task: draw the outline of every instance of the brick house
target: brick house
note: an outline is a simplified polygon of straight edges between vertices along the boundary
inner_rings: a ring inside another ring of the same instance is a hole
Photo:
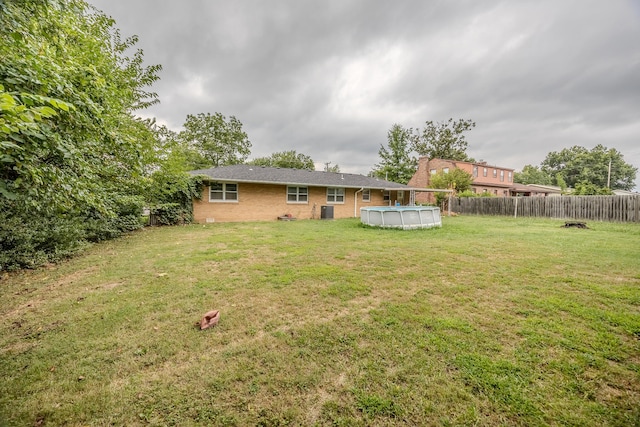
[[[503,197],[510,196],[510,190],[513,185],[513,177],[514,169],[490,165],[485,162],[469,162],[439,159],[430,159],[426,157],[420,157],[418,163],[417,171],[408,183],[409,186],[420,188],[430,188],[431,176],[441,171],[447,172],[452,169],[457,168],[464,170],[473,176],[473,182],[471,186],[471,191],[478,194],[485,193],[489,193],[495,196]],[[416,194],[416,202],[425,203],[432,203],[434,199],[432,194],[424,192]]]
[[[246,165],[233,165],[215,168],[191,171],[189,174],[205,176],[205,183],[202,198],[193,202],[194,220],[201,223],[210,222],[228,222],[274,220],[287,215],[299,219],[343,218],[360,216],[360,207],[373,206],[386,206],[398,203],[404,205],[411,203],[415,193],[410,186],[356,174],[339,173]]]

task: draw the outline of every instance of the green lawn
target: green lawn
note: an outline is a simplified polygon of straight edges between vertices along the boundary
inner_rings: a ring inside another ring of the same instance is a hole
[[[640,225],[590,222],[587,230],[562,228],[563,221],[480,217],[445,217],[441,229],[407,231],[367,228],[352,220],[215,224],[149,229],[90,248],[85,254],[55,266],[3,276],[0,283],[0,425],[356,425],[640,425]],[[200,331],[194,324],[210,309],[221,309],[222,319],[216,328]]]

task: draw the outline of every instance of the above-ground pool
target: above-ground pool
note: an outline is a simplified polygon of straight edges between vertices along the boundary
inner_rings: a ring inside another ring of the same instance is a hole
[[[443,226],[439,207],[423,206],[392,206],[390,207],[365,207],[360,209],[361,218],[361,222],[368,225],[381,227],[409,229],[439,227]]]

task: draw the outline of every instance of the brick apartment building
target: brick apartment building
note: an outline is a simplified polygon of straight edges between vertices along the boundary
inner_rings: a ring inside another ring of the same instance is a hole
[[[513,186],[513,177],[514,169],[507,168],[489,165],[487,162],[469,162],[440,159],[430,159],[426,157],[419,158],[417,171],[408,183],[409,187],[430,188],[431,176],[441,171],[447,172],[452,169],[457,168],[464,170],[473,176],[473,182],[471,186],[471,191],[478,194],[489,193],[495,196],[504,197],[510,196],[510,190]],[[426,193],[420,192],[416,194],[416,202],[421,203],[431,203],[435,200],[432,193]]]

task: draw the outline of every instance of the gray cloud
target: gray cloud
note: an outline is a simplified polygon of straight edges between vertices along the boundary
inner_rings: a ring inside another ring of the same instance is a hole
[[[91,0],[92,5],[112,16],[124,36],[138,34],[147,64],[162,63],[161,80],[154,87],[162,103],[140,114],[153,117],[178,130],[188,114],[206,112],[237,116],[253,143],[252,158],[290,149],[309,155],[318,163],[331,161],[346,172],[367,173],[378,160],[377,152],[393,123],[420,128],[426,120],[444,121],[450,117],[474,119],[478,126],[467,135],[470,156],[501,166],[520,169],[527,164],[539,164],[548,153],[578,144],[590,148],[599,143],[622,151],[627,162],[640,167],[640,44],[640,6],[637,0],[596,1],[457,1],[439,2],[407,1],[393,3],[378,1],[223,1]]]

